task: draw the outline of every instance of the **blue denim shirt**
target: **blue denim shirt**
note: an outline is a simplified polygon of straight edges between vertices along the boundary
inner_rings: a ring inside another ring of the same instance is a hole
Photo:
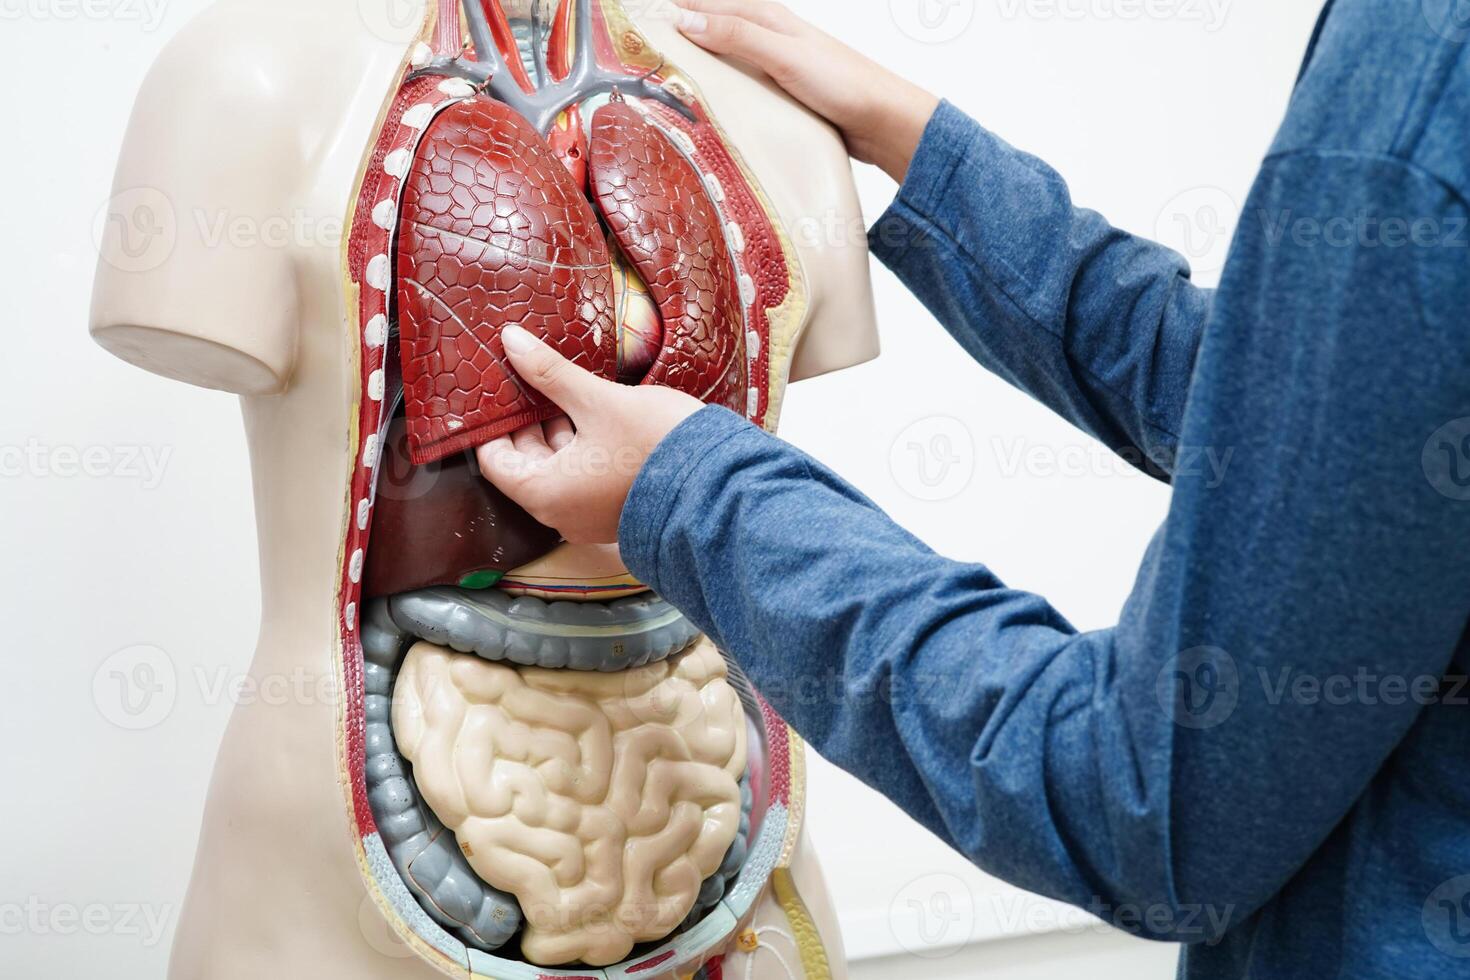
[[[1453,20],[1453,0],[1340,0],[1325,13],[1285,120],[1245,204],[1218,290],[1193,286],[1184,260],[1073,205],[1062,178],[946,104],[934,115],[899,196],[871,233],[873,247],[975,359],[1172,485],[1172,501],[1115,628],[1079,633],[1043,597],[1007,588],[987,567],[939,557],[819,463],[720,408],[705,408],[676,429],[646,462],[622,514],[621,549],[632,570],[688,614],[741,663],[765,695],[823,755],[877,788],[979,866],[1022,887],[1087,908],[1135,934],[1185,943],[1179,975],[1190,978],[1437,978],[1470,976],[1470,652],[1465,639],[1470,606],[1470,136],[1470,22]],[[1230,460],[1224,476],[1181,460],[1206,448]]]

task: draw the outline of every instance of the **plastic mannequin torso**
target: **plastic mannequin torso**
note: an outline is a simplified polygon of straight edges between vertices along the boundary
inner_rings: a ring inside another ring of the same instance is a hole
[[[401,71],[409,39],[368,14],[365,3],[223,0],[180,33],[154,67],[140,94],[117,167],[114,232],[105,242],[94,293],[92,331],[99,343],[124,359],[164,376],[240,394],[253,467],[262,577],[262,626],[252,676],[337,676],[332,652],[339,644],[333,612],[344,536],[344,499],[352,467],[353,314],[342,291],[344,217],[385,100]],[[316,702],[237,707],[220,751],[208,799],[193,879],[175,943],[172,977],[256,977],[306,969],[323,978],[432,976],[436,972],[389,932],[349,852],[350,828],[335,740],[338,704]],[[877,353],[865,249],[849,229],[862,227],[845,151],[830,130],[762,82],[692,47],[669,26],[667,10],[637,16],[648,37],[694,79],[790,231],[809,285],[809,316],[790,371],[793,380],[865,361]],[[790,868],[829,953],[832,975],[841,975],[840,943],[815,863],[804,845]],[[562,547],[533,569],[546,577],[615,576],[621,569],[615,550]],[[136,248],[129,235],[143,215],[159,218],[167,231]],[[782,911],[771,904],[755,916],[781,931]],[[424,16],[417,3],[392,20],[417,24]],[[844,230],[825,242],[811,228]]]

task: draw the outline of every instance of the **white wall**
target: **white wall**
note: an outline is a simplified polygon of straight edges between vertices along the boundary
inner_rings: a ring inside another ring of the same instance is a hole
[[[78,976],[98,963],[119,979],[160,977],[188,873],[209,767],[230,708],[210,690],[245,671],[256,633],[257,591],[249,476],[235,401],[147,376],[108,358],[85,337],[94,218],[109,191],[112,162],[137,84],[158,48],[205,0],[0,0],[0,81],[8,94],[0,254],[5,350],[0,359],[0,592],[12,635],[3,656],[8,697],[0,718],[0,774],[9,795],[0,822],[0,975]],[[1192,224],[1196,259],[1211,267],[1285,102],[1319,0],[990,0],[799,0],[799,11],[954,100],[1011,141],[1046,158],[1071,180],[1076,197],[1130,230],[1174,236]],[[973,366],[894,279],[879,271],[876,288],[886,354],[876,363],[791,390],[784,434],[840,471],[922,537],[953,557],[985,561],[1011,584],[1045,593],[1083,629],[1112,622],[1151,530],[1165,511],[1167,491],[1096,457],[1088,441]],[[1095,931],[974,871],[876,795],[814,759],[810,823],[839,901],[847,942],[863,977],[934,976],[1171,976],[1172,950]],[[140,644],[165,650],[182,682],[168,717],[142,732],[120,729],[108,673],[121,651]],[[934,436],[950,436],[952,495],[934,501],[907,446],[935,447]],[[860,180],[870,217],[892,196],[883,176],[864,170]],[[871,391],[902,393],[880,403]]]

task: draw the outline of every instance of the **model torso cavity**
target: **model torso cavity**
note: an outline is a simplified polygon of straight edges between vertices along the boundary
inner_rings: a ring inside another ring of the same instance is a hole
[[[773,427],[795,340],[809,312],[809,288],[799,255],[774,207],[701,99],[697,87],[639,34],[618,4],[601,0],[546,0],[509,12],[495,0],[439,0],[438,26],[413,48],[411,70],[390,106],[364,178],[349,247],[349,274],[361,291],[366,396],[362,421],[375,465],[389,454],[387,484],[380,475],[356,506],[381,512],[376,547],[365,553],[366,597],[437,585],[502,586],[537,593],[607,599],[639,588],[627,575],[566,580],[524,567],[548,554],[557,539],[475,475],[474,447],[560,411],[510,371],[499,330],[514,323],[538,335],[575,364],[613,381],[670,386]],[[415,484],[405,493],[394,475],[410,473]],[[462,11],[467,32],[451,31]]]

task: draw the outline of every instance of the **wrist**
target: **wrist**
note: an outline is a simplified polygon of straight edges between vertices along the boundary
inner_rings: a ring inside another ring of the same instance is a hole
[[[938,98],[920,87],[896,78],[897,85],[885,83],[886,97],[879,102],[867,128],[868,161],[882,169],[897,183],[902,184],[930,119],[941,102]]]

